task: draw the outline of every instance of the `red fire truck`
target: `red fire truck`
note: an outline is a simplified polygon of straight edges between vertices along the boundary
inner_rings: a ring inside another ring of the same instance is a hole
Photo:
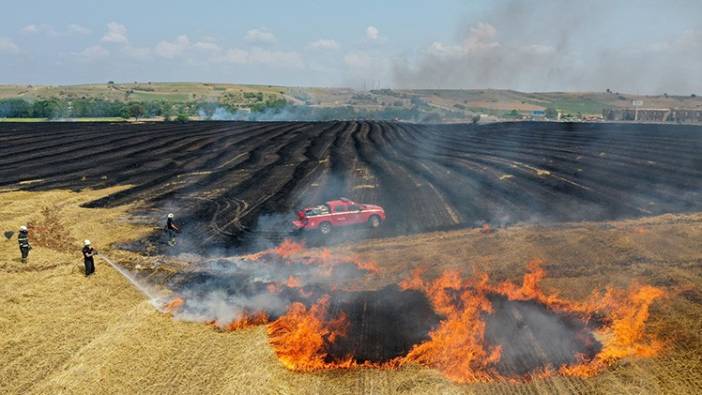
[[[332,232],[332,229],[356,225],[365,225],[371,228],[378,228],[385,220],[385,213],[383,208],[377,205],[366,204],[358,203],[346,198],[339,198],[341,199],[328,201],[324,204],[297,211],[297,219],[292,222],[293,229],[297,231],[308,230],[318,230],[323,234],[328,234]]]

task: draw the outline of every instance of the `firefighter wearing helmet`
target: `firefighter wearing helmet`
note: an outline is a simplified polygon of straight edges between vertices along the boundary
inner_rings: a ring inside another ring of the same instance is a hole
[[[174,213],[169,213],[167,217],[166,227],[166,231],[169,239],[168,244],[171,246],[175,246],[176,242],[176,233],[180,231],[179,227],[175,224],[174,219]]]
[[[92,275],[95,271],[94,256],[99,253],[93,248],[90,240],[84,240],[84,246],[82,252],[84,258],[85,272],[85,277]]]
[[[28,256],[29,252],[32,248],[29,242],[28,231],[27,227],[23,225],[19,229],[18,239],[20,252],[21,252],[21,259],[22,263],[27,263]]]

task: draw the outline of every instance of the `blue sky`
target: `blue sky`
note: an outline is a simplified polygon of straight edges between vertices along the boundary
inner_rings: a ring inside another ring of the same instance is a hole
[[[0,83],[42,83],[57,84],[114,81],[200,81],[318,86],[460,88],[510,88],[533,91],[554,90],[598,90],[606,88],[641,93],[657,92],[686,93],[702,90],[702,78],[696,77],[702,64],[702,0],[602,0],[580,1],[557,0],[315,1],[150,1],[26,0],[4,5],[0,17]]]

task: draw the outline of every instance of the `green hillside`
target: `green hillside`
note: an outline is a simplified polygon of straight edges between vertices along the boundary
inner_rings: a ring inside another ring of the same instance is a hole
[[[302,119],[349,119],[353,118],[396,119],[418,121],[467,121],[479,114],[486,119],[522,119],[542,110],[550,114],[558,113],[569,118],[581,118],[601,115],[604,109],[632,107],[632,101],[642,101],[644,107],[702,109],[702,99],[695,96],[644,96],[610,92],[564,92],[530,93],[507,90],[385,90],[359,91],[347,88],[286,87],[281,86],[183,82],[179,83],[138,82],[126,83],[107,83],[59,86],[37,85],[0,85],[0,119],[7,120],[79,119],[108,120],[135,118],[166,119],[203,119],[216,118],[224,114],[234,114],[236,119],[257,118],[256,114],[284,114]]]

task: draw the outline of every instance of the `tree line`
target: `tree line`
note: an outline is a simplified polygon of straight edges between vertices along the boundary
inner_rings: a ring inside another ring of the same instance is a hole
[[[387,106],[377,110],[355,108],[351,106],[325,107],[317,107],[305,105],[293,105],[281,98],[269,98],[242,106],[225,102],[211,101],[197,101],[178,103],[163,101],[132,101],[124,102],[107,100],[96,98],[64,99],[53,98],[30,101],[21,98],[0,99],[0,118],[38,118],[50,120],[72,118],[116,118],[133,119],[161,117],[166,120],[184,121],[196,116],[201,119],[230,120],[288,120],[313,121],[363,119],[374,120],[397,120],[431,122],[439,122],[443,116],[456,117],[462,116],[461,112],[444,111],[440,114],[422,103],[414,103],[412,107]]]
[[[205,119],[211,119],[219,108],[230,113],[242,110],[238,106],[214,101],[196,101],[180,103],[176,103],[165,101],[131,101],[125,102],[108,100],[96,98],[62,99],[56,98],[35,100],[31,101],[21,98],[9,98],[0,100],[0,118],[45,118],[50,120],[68,118],[132,118],[136,119],[145,118],[162,117],[167,120],[186,120],[193,116],[198,116]],[[263,99],[247,106],[247,111],[258,113],[284,108],[289,104],[283,99]]]
[[[118,118],[125,118],[162,117],[169,119],[185,118],[197,114],[201,104],[197,103],[176,104],[163,101],[151,101],[141,102],[135,101],[125,102],[113,101],[95,98],[75,99],[67,100],[54,98],[29,101],[22,98],[10,98],[0,100],[0,118],[44,118],[48,119],[105,117]]]

